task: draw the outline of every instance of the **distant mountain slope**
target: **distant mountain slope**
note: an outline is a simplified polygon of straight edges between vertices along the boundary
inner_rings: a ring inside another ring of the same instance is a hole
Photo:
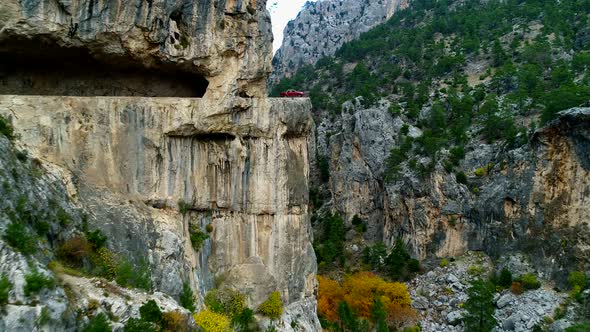
[[[310,193],[317,214],[314,235],[321,272],[351,269],[358,263],[363,248],[382,241],[388,249],[400,238],[415,258],[452,257],[469,250],[482,250],[495,257],[516,252],[528,254],[538,270],[564,284],[566,273],[578,264],[587,264],[590,205],[581,190],[590,187],[588,152],[590,132],[589,108],[559,116],[561,110],[587,104],[590,99],[590,0],[562,1],[515,0],[499,1],[447,1],[415,0],[407,10],[399,11],[389,20],[341,47],[334,55],[299,69],[296,74],[274,86],[272,95],[288,87],[308,91],[312,101],[317,128],[315,147],[315,184]],[[345,225],[345,263],[332,263],[322,256],[329,246],[325,219],[332,213],[342,216]]]
[[[271,78],[271,82],[276,82],[285,76],[289,76],[304,64],[314,64],[320,58],[331,55],[346,42],[353,40],[364,32],[388,19],[398,8],[407,6],[408,0],[321,0],[314,3],[308,2],[296,18],[289,23],[285,29],[283,42],[281,47],[277,52],[273,60],[274,69]]]

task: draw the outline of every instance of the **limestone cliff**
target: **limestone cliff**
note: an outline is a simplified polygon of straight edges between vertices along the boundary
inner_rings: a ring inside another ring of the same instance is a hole
[[[275,84],[284,77],[289,77],[303,65],[314,64],[321,58],[332,55],[345,43],[356,38],[373,27],[384,22],[393,15],[396,10],[407,6],[408,0],[365,0],[361,1],[355,0],[321,0],[316,2],[308,2],[295,19],[289,22],[284,31],[283,41],[281,47],[276,53],[273,60],[273,71],[270,81]]]
[[[515,252],[526,253],[544,278],[557,280],[561,285],[565,285],[568,271],[588,266],[588,249],[590,206],[587,193],[590,181],[588,163],[589,122],[590,108],[573,109],[562,113],[558,119],[537,131],[528,144],[518,149],[505,151],[501,145],[472,142],[466,147],[466,157],[461,166],[467,173],[471,187],[458,183],[454,175],[446,172],[442,164],[438,164],[431,176],[421,180],[409,169],[404,169],[400,179],[391,183],[382,181],[388,147],[398,143],[396,138],[404,124],[400,117],[390,116],[387,104],[365,110],[360,104],[348,103],[344,107],[341,120],[329,126],[328,120],[318,126],[318,154],[329,156],[331,173],[329,187],[332,196],[329,206],[351,219],[355,214],[368,221],[369,228],[363,238],[372,241],[383,241],[391,246],[399,238],[403,238],[417,257],[454,257],[470,250],[481,250],[496,257]],[[487,166],[491,167],[486,175],[475,176],[476,169]],[[409,135],[420,135],[419,129],[409,126]]]
[[[249,307],[256,308],[271,292],[279,291],[286,310],[279,324],[289,331],[292,322],[309,331],[320,328],[315,313],[315,257],[312,246],[308,210],[308,137],[313,127],[309,100],[266,99],[266,79],[270,69],[270,24],[264,1],[58,1],[5,1],[0,6],[0,56],[6,60],[0,68],[0,114],[11,121],[18,136],[17,147],[26,150],[43,169],[48,169],[72,208],[85,212],[88,226],[99,229],[108,237],[109,249],[137,263],[147,261],[154,290],[178,299],[185,281],[197,293],[200,306],[205,293],[214,287],[229,287],[246,294]],[[43,266],[55,258],[55,248],[70,235],[80,231],[82,223],[79,216],[66,233],[56,226],[56,239],[48,244],[46,251],[35,256],[37,268],[48,273]],[[85,288],[66,300],[63,308],[83,308],[85,302],[75,298],[97,293]],[[194,248],[190,240],[192,228],[211,231],[201,248]],[[23,274],[2,263],[0,273],[8,273],[15,284],[23,284]],[[9,302],[16,312],[32,298],[11,296]],[[99,310],[113,314],[114,301],[102,297]],[[56,328],[66,330],[79,328],[80,321],[66,320]],[[53,296],[47,294],[28,318],[39,314]],[[31,326],[16,319],[6,326],[26,330]],[[137,307],[118,317],[123,321],[137,314]],[[1,241],[4,248],[19,260],[26,259]],[[63,284],[80,282],[64,277]],[[9,218],[1,219],[3,230]]]

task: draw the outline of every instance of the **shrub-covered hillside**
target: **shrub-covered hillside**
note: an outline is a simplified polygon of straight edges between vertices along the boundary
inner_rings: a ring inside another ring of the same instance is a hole
[[[386,99],[391,103],[390,111],[421,129],[424,134],[414,139],[408,136],[403,144],[390,152],[385,180],[396,179],[398,164],[414,155],[430,156],[431,164],[423,165],[410,162],[424,176],[433,168],[441,148],[449,148],[451,153],[445,163],[449,169],[463,157],[463,147],[471,139],[505,142],[511,148],[525,143],[530,130],[554,118],[558,111],[583,104],[590,99],[590,43],[590,0],[560,1],[512,0],[504,1],[447,1],[417,0],[407,9],[398,13],[389,21],[364,34],[358,40],[345,44],[333,57],[321,59],[316,65],[302,68],[292,77],[282,81],[272,89],[272,96],[290,87],[308,91],[318,118],[339,117],[342,103],[358,96],[363,96],[363,105],[368,108]]]

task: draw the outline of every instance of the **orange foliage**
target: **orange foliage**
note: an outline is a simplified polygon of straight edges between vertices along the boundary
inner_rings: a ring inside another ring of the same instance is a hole
[[[317,277],[319,282],[318,293],[318,313],[325,318],[330,321],[336,321],[338,318],[337,308],[339,303],[344,299],[342,289],[338,283],[328,278],[318,275]]]
[[[388,314],[388,320],[392,323],[398,323],[416,320],[416,313],[410,308],[411,299],[406,286],[398,282],[388,282],[369,272],[360,272],[353,275],[345,277],[341,286],[334,281],[318,275],[319,286],[318,303],[318,313],[330,321],[336,321],[338,317],[337,311],[338,305],[343,300],[347,302],[352,310],[358,313],[358,317],[371,318],[371,311],[376,297],[380,298]]]
[[[514,281],[516,282],[512,282],[511,287],[511,292],[514,294],[519,295],[523,293],[524,291],[523,287],[521,282]]]
[[[412,325],[416,322],[418,317],[416,312],[409,306],[401,306],[397,304],[391,304],[388,306],[386,308],[388,315],[387,319],[389,324],[398,327],[396,328],[400,328],[403,326]]]

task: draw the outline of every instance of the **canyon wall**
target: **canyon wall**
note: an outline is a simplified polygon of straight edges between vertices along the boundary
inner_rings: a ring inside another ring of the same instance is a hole
[[[291,330],[291,320],[308,331],[320,329],[315,310],[316,263],[311,241],[308,205],[308,146],[313,124],[309,99],[266,99],[266,80],[270,70],[270,20],[263,1],[48,1],[16,1],[0,3],[0,57],[6,60],[0,68],[0,114],[11,122],[18,137],[15,144],[44,168],[53,181],[59,183],[70,205],[85,212],[89,226],[100,229],[108,238],[109,249],[137,264],[147,261],[154,290],[177,300],[186,281],[197,294],[199,307],[208,289],[229,287],[246,294],[248,305],[254,309],[274,291],[279,291],[286,311],[278,323]],[[55,257],[55,246],[77,230],[72,228],[58,237],[38,259],[40,268]],[[201,248],[193,248],[190,237],[192,227],[211,231]],[[15,312],[32,300],[15,293],[9,302]],[[15,284],[22,284],[23,274],[3,264],[0,273],[8,273]],[[15,318],[7,327],[26,330],[29,326]],[[52,297],[48,297],[26,314],[35,316]],[[76,323],[65,320],[59,329],[75,329]],[[125,313],[123,321],[137,313],[138,309]],[[68,300],[68,308],[85,302]],[[4,230],[9,219],[0,218]]]
[[[421,259],[432,257],[454,257],[470,250],[481,250],[495,257],[518,252],[526,254],[533,262],[544,278],[556,279],[561,285],[565,285],[568,271],[587,268],[590,256],[588,251],[590,210],[587,193],[590,187],[590,170],[588,161],[590,136],[589,118],[590,108],[578,108],[563,112],[559,119],[538,130],[527,145],[513,150],[506,150],[501,144],[469,143],[466,148],[466,156],[460,166],[467,175],[469,185],[461,184],[438,163],[430,176],[422,177],[405,166],[396,180],[391,182],[382,181],[390,146],[398,143],[397,138],[404,122],[401,118],[390,114],[386,104],[367,109],[358,104],[349,102],[343,106],[342,118],[333,123],[326,119],[318,125],[316,153],[329,159],[330,179],[328,187],[331,197],[328,207],[344,215],[349,222],[355,214],[367,221],[368,229],[363,236],[368,242],[381,241],[392,246],[398,238],[403,239],[415,256]],[[409,136],[420,136],[419,129],[409,125]],[[485,173],[476,174],[477,169],[486,169]]]
[[[278,83],[283,77],[289,77],[304,65],[314,64],[321,58],[332,55],[345,43],[355,39],[375,26],[384,22],[392,16],[395,11],[408,6],[408,0],[403,0],[323,0],[307,3],[295,19],[289,22],[284,30],[284,35],[281,47],[276,53],[273,59],[273,72],[270,79],[270,83]]]

